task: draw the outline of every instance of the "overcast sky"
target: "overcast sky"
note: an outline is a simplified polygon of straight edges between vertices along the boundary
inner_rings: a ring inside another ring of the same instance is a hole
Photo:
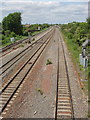
[[[26,23],[30,24],[37,23],[66,23],[75,21],[82,22],[86,21],[86,19],[88,16],[88,1],[90,0],[2,0],[2,3],[1,0],[0,1],[0,13],[2,10],[2,16],[0,16],[0,21],[6,16],[10,13],[17,12],[21,12],[22,14],[22,23],[26,24]]]

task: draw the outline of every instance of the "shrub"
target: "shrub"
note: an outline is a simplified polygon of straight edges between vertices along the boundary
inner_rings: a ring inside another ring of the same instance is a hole
[[[42,95],[43,95],[43,91],[39,88],[36,90]]]
[[[9,37],[10,34],[10,30],[6,30],[5,32],[5,36]]]
[[[32,41],[35,41],[35,39],[34,37]]]
[[[10,36],[15,37],[16,37],[16,34],[13,32],[11,32]]]
[[[2,34],[2,40],[6,39],[5,38],[4,34],[3,36]]]
[[[28,36],[28,31],[25,30],[23,33],[24,36]]]
[[[24,45],[22,44],[20,44],[19,47],[24,47]]]
[[[52,63],[48,58],[47,61],[46,65],[52,64]]]
[[[73,34],[72,33],[68,33],[68,38],[71,39],[73,38]]]

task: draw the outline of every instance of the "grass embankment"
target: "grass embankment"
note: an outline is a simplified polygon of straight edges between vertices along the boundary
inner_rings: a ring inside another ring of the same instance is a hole
[[[1,40],[0,43],[0,47],[4,47],[13,43],[13,42],[10,41],[10,37],[11,39],[10,35],[9,37],[5,37],[4,40]],[[22,40],[28,37],[26,36],[21,36],[17,35],[15,38],[15,42],[19,40]],[[0,39],[2,39],[2,36],[1,34]],[[13,36],[12,35],[12,37],[13,37]]]
[[[35,35],[44,31],[48,29],[49,28],[45,28],[39,31],[33,32],[32,35]]]
[[[79,22],[72,22],[74,23],[70,23],[61,25],[61,30],[63,34],[65,41],[71,54],[72,59],[78,71],[78,74],[83,81],[81,82],[83,82],[85,90],[86,92],[88,88],[88,81],[84,81],[85,80],[85,76],[84,67],[80,65],[79,58],[79,54],[83,53],[82,52],[82,44],[85,43],[83,42],[87,40],[87,36],[90,34],[88,34],[87,23],[85,22],[77,23]],[[87,67],[86,72],[86,78],[88,78],[88,75],[89,71]],[[87,50],[88,50],[86,47],[86,52],[87,54]]]
[[[1,39],[0,43],[0,47],[4,47],[13,43],[13,42],[10,41],[10,38],[14,37],[15,38],[15,42],[19,40],[22,40],[29,37],[27,36],[23,36],[15,35],[15,37],[12,35],[11,35],[7,37],[8,36],[2,36],[4,35],[0,34],[0,39]],[[43,31],[49,28],[45,28],[39,31],[34,32],[33,31],[32,36],[42,32]]]
[[[62,35],[66,44],[67,44],[68,49],[70,52],[70,54],[72,58],[72,60],[74,64],[78,70],[78,74],[80,77],[80,78],[84,80],[84,68],[80,65],[79,58],[79,53],[80,55],[82,51],[82,47],[78,45],[75,41],[75,39],[70,39],[66,36],[68,35],[62,31]],[[88,115],[87,115],[90,119],[90,61],[89,59],[88,68],[86,70],[86,75],[87,81],[82,81],[82,82],[84,85],[83,92],[84,90],[85,94],[87,94],[89,98],[88,103],[89,107],[88,105]]]
[[[73,61],[74,63],[79,65],[79,55],[81,52],[81,47],[79,47],[76,43],[75,45],[73,38],[72,40],[66,37],[64,33],[63,32],[63,36],[69,50]]]
[[[78,45],[78,44],[74,42],[76,40],[72,39],[69,39],[65,33],[63,31],[62,34],[65,42],[67,45],[68,49],[70,52],[70,54],[72,58],[72,60],[74,64],[76,69],[77,69],[79,77],[80,77],[80,79],[84,80],[84,68],[80,65],[79,58],[79,53],[80,55],[82,51],[82,47]],[[84,83],[84,88],[81,88],[85,91],[87,91],[88,87],[88,81],[82,81],[83,85]],[[86,71],[86,76],[89,76],[87,75],[88,73],[88,68]],[[90,86],[89,85],[89,87],[90,87]]]

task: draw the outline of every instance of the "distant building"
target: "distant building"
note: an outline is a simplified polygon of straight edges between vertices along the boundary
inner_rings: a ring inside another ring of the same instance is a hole
[[[32,25],[29,24],[26,24],[25,27],[28,28]]]

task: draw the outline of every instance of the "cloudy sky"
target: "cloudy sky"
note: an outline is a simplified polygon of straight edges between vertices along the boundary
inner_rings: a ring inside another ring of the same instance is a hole
[[[3,17],[7,16],[10,13],[17,12],[21,12],[22,14],[22,23],[26,24],[27,23],[33,24],[34,23],[66,23],[74,21],[82,22],[87,20],[86,19],[88,16],[88,4],[89,0],[2,0],[2,1],[0,0],[0,13],[2,10],[2,16],[0,16],[0,21],[2,21]]]

